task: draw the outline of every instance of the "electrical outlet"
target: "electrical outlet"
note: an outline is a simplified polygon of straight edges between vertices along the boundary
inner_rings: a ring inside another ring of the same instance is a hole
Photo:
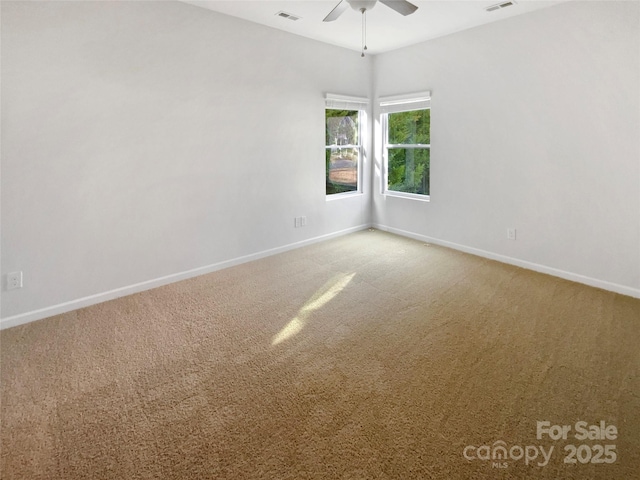
[[[516,240],[516,229],[514,228],[507,228],[507,238],[510,240]]]
[[[7,290],[11,290],[18,289],[23,287],[23,279],[22,272],[20,271],[18,272],[12,272],[7,274]]]
[[[303,227],[307,225],[307,218],[306,216],[302,216],[301,219],[301,226],[303,226]]]

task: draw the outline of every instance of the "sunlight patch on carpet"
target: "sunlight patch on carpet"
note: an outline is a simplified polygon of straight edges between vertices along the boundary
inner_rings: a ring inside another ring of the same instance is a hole
[[[273,337],[272,347],[294,336],[304,329],[309,317],[312,312],[321,308],[338,295],[351,281],[355,275],[355,272],[350,274],[340,274],[335,276],[323,285],[299,311],[297,316],[284,326],[278,334]]]

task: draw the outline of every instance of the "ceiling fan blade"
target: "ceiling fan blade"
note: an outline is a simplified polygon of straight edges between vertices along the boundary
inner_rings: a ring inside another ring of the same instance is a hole
[[[323,22],[330,22],[336,20],[349,6],[346,0],[341,0],[328,15],[324,18]]]
[[[404,0],[380,0],[380,2],[384,4],[399,13],[405,16],[409,15],[415,12],[419,8],[408,1]]]

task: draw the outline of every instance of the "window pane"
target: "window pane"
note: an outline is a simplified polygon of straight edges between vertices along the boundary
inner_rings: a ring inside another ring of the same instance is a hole
[[[388,144],[413,144],[417,143],[424,144],[430,144],[430,109],[419,110],[404,112],[392,113],[388,114]]]
[[[334,147],[326,149],[326,170],[327,174],[326,183],[326,193],[330,194],[347,192],[357,190],[358,170],[357,172],[359,152],[358,148],[344,148]]]
[[[394,191],[429,195],[430,150],[426,148],[388,148],[388,190]]]
[[[343,147],[347,145],[359,145],[359,110],[344,110],[326,109],[326,177],[326,195],[345,192],[358,191],[358,169],[360,149]]]
[[[338,110],[326,109],[326,141],[325,145],[358,145],[358,111],[342,110]]]

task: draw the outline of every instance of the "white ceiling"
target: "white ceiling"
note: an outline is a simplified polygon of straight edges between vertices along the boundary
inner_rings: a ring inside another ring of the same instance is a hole
[[[466,29],[551,6],[568,0],[515,0],[515,5],[487,13],[486,7],[500,3],[505,0],[409,0],[420,8],[411,15],[404,17],[379,2],[367,14],[367,45],[369,54],[381,53]],[[362,14],[349,8],[335,22],[322,22],[339,0],[234,0],[230,1],[208,0],[181,0],[187,3],[306,37],[358,51],[361,49],[361,28]],[[281,11],[300,17],[296,22],[276,15]]]

